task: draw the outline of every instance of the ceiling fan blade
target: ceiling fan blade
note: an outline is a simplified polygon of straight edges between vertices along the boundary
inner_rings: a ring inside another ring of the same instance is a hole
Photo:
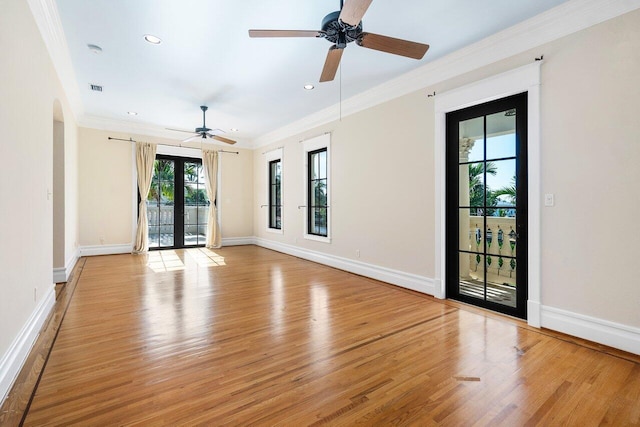
[[[272,30],[254,29],[250,29],[249,32],[249,36],[253,38],[276,37],[321,37],[323,33],[322,31],[308,30]]]
[[[335,77],[338,67],[340,63],[342,54],[344,49],[338,48],[334,45],[330,47],[327,55],[320,79],[320,82],[332,81]]]
[[[193,134],[195,132],[191,131],[183,130],[179,129],[167,128],[165,128],[166,130],[182,132],[187,133]]]
[[[192,135],[192,136],[182,140],[182,142],[188,142],[194,140],[198,138],[201,138],[201,135],[199,134],[194,134],[196,135]]]
[[[352,26],[357,26],[360,22],[373,0],[347,0],[343,6],[340,14],[339,19],[343,22]]]
[[[358,40],[356,41],[358,45],[367,48],[416,59],[422,59],[429,48],[430,45],[390,37],[376,34],[363,32]]]
[[[236,142],[237,141],[233,140],[216,135],[208,134],[210,137],[210,138],[229,144],[235,144]]]

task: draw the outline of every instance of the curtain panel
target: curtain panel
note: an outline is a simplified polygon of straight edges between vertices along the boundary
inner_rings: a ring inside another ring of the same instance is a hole
[[[137,180],[140,198],[141,200],[139,205],[137,227],[136,236],[133,253],[143,253],[147,252],[149,247],[148,236],[148,222],[146,202],[151,185],[153,176],[157,145],[155,144],[140,142],[136,142],[136,154]]]
[[[210,202],[209,214],[207,222],[206,248],[221,248],[221,239],[220,226],[218,222],[218,218],[216,205],[218,165],[218,152],[214,150],[202,150],[202,158],[205,176],[205,186]]]

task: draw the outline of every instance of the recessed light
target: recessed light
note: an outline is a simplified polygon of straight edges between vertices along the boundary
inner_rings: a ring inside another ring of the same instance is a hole
[[[237,132],[240,130],[237,128],[231,128],[230,130],[233,132]]]
[[[306,84],[305,86],[304,84],[304,89],[307,90],[312,90],[314,89],[314,85],[310,84]]]
[[[128,111],[127,114],[131,116],[136,116],[139,114],[136,112],[132,111]]]
[[[91,52],[95,54],[99,54],[102,53],[102,48],[99,46],[92,44],[88,44],[87,46]]]
[[[153,35],[147,34],[144,37],[145,41],[146,41],[151,44],[157,45],[161,44],[162,40],[158,37]]]

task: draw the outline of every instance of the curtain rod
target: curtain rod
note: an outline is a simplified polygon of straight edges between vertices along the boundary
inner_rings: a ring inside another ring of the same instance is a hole
[[[327,132],[303,139],[298,141],[298,143],[302,143],[309,140],[319,137],[324,135],[331,134],[331,131],[325,131]]]
[[[264,152],[262,152],[263,155],[271,152],[274,151],[285,148],[283,146],[279,146],[279,147],[274,148],[270,150],[268,150]]]
[[[129,142],[138,142],[138,141],[131,139],[133,138],[125,139],[110,137],[108,137],[108,140],[115,140]],[[182,147],[182,145],[156,144],[159,145],[170,147],[177,147],[184,148],[199,149],[196,147]],[[215,151],[223,153],[239,154],[239,152],[237,151],[228,151],[223,149],[215,150]]]

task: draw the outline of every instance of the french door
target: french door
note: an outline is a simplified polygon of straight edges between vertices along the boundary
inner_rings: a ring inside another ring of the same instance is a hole
[[[149,249],[179,248],[197,246],[203,246],[206,242],[206,228],[210,202],[207,195],[204,180],[204,174],[201,159],[177,157],[157,154],[155,162],[151,188],[147,200],[147,206],[149,241]]]
[[[447,144],[446,149],[447,164],[446,179],[446,288],[448,297],[521,318],[526,318],[527,278],[527,94],[525,93],[448,113],[446,119]]]

